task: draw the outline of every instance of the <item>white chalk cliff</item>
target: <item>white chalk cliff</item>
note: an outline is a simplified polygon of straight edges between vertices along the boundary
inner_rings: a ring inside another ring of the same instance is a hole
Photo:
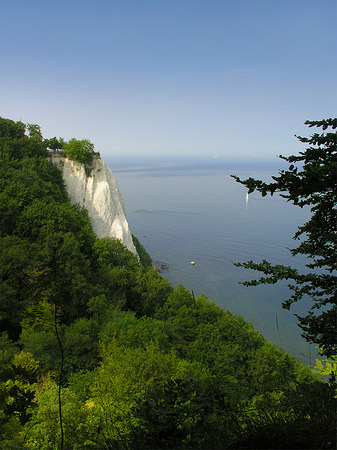
[[[132,253],[137,254],[129,228],[125,213],[124,202],[116,181],[114,176],[109,168],[100,157],[95,156],[91,165],[92,169],[89,176],[86,173],[84,164],[79,163],[73,160],[69,159],[58,153],[51,153],[51,159],[53,163],[61,169],[67,192],[70,198],[71,202],[87,209],[89,217],[91,221],[94,232],[98,238],[109,237],[120,240]]]

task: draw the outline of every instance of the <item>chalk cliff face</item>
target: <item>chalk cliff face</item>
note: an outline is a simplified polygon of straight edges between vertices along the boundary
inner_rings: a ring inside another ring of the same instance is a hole
[[[94,231],[98,238],[109,237],[120,240],[132,253],[137,254],[125,215],[124,202],[115,179],[111,171],[100,157],[93,158],[92,169],[89,176],[87,176],[84,165],[58,154],[54,153],[51,157],[52,162],[61,169],[66,188],[71,202],[87,209]]]

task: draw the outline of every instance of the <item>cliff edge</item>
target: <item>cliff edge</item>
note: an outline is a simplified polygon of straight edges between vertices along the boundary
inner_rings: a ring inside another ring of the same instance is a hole
[[[58,153],[51,153],[50,156],[52,163],[59,167],[62,173],[66,188],[71,202],[87,209],[92,225],[94,231],[98,238],[109,237],[120,240],[132,253],[137,254],[129,228],[125,213],[124,202],[116,181],[114,176],[109,168],[100,157],[94,157],[92,162],[90,174],[87,175],[84,164],[78,162],[67,158]]]

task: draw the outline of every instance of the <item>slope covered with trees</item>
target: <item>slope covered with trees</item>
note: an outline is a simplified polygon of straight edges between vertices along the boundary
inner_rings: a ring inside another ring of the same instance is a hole
[[[0,387],[1,449],[133,449],[198,448],[202,449],[245,448],[334,448],[335,399],[331,386],[290,355],[270,344],[244,319],[221,309],[204,296],[196,297],[182,286],[174,288],[150,266],[148,256],[136,238],[135,243],[141,251],[141,262],[118,241],[96,238],[86,213],[69,203],[60,172],[47,160],[50,140],[44,140],[39,126],[25,127],[23,123],[0,119],[0,217],[1,354]]]

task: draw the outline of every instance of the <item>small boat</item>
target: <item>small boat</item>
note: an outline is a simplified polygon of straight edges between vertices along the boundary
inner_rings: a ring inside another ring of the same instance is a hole
[[[195,262],[193,261],[190,262],[191,265],[195,265]]]

